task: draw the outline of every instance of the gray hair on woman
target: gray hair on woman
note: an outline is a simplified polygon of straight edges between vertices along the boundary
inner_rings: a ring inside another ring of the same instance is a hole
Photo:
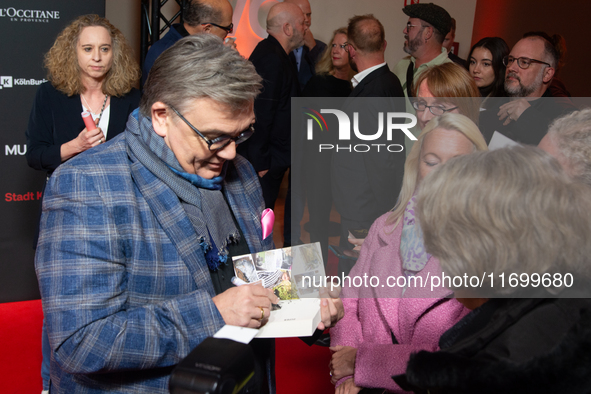
[[[262,80],[251,63],[240,55],[237,51],[223,45],[221,39],[211,34],[200,34],[183,38],[161,54],[157,59],[150,72],[144,87],[140,108],[141,113],[146,116],[150,116],[152,104],[159,101],[175,108],[183,113],[187,110],[187,106],[192,100],[200,98],[210,98],[220,103],[227,105],[233,110],[240,110],[248,108],[260,91]]]
[[[497,295],[512,294],[519,289],[505,285],[504,289],[500,287],[498,275],[505,272],[505,279],[512,273],[539,274],[565,272],[576,273],[586,273],[591,249],[591,209],[590,188],[566,176],[556,160],[538,148],[520,146],[487,152],[479,152],[452,159],[428,175],[418,194],[418,216],[424,235],[425,246],[428,252],[439,258],[443,271],[450,276],[472,276],[495,275],[495,287],[488,294]]]
[[[558,149],[559,155],[558,160],[565,163],[567,172],[572,176],[581,181],[586,183],[591,186],[591,108],[576,111],[557,119],[550,125],[547,136]]]
[[[418,183],[419,173],[419,161],[423,142],[427,134],[438,128],[457,131],[461,133],[473,143],[474,147],[474,151],[484,151],[488,149],[485,141],[477,125],[468,117],[460,114],[450,113],[446,113],[429,121],[425,127],[421,132],[406,158],[402,186],[399,198],[390,215],[387,220],[387,224],[397,224],[404,213],[406,207],[415,192]]]

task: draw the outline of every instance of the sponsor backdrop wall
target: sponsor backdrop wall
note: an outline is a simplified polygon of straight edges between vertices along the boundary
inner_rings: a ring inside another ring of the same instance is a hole
[[[0,51],[0,219],[0,303],[40,298],[34,268],[33,240],[38,222],[42,186],[45,180],[45,173],[28,168],[25,157],[26,149],[25,133],[29,115],[38,85],[45,81],[46,73],[43,67],[43,56],[50,48],[58,33],[78,15],[93,13],[105,16],[105,0],[87,0],[83,1],[63,0],[0,0]]]

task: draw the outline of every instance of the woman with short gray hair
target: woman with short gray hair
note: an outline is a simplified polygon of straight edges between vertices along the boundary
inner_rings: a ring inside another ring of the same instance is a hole
[[[591,191],[588,186],[571,179],[562,171],[558,162],[537,148],[520,146],[454,158],[429,175],[418,197],[418,215],[428,252],[439,258],[442,270],[451,277],[483,278],[482,288],[475,282],[452,282],[459,300],[472,311],[439,338],[440,352],[434,353],[423,351],[411,356],[405,375],[394,377],[401,387],[418,392],[457,393],[587,393],[591,388],[589,377],[591,366],[587,350],[591,344],[591,302],[589,298],[563,298],[568,297],[589,297],[589,257],[591,253]]]

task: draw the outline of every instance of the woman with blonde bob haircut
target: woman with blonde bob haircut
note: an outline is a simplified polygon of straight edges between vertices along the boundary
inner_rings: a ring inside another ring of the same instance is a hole
[[[412,106],[417,110],[418,125],[423,128],[429,120],[436,116],[449,112],[462,114],[471,119],[474,123],[478,124],[480,110],[481,96],[474,80],[465,69],[454,63],[446,63],[428,68],[419,77],[414,88],[415,99]]]
[[[480,131],[474,122],[465,116],[452,114],[444,114],[431,120],[423,130],[406,158],[404,174],[400,196],[396,204],[387,220],[387,224],[397,225],[401,218],[408,203],[415,193],[419,180],[419,171],[422,149],[425,138],[433,131],[439,128],[456,131],[463,134],[473,145],[473,151],[487,151],[488,149],[485,141]]]
[[[342,294],[345,316],[331,331],[332,351],[331,367],[332,379],[337,385],[353,391],[363,387],[376,387],[394,392],[403,392],[389,376],[404,372],[410,354],[419,350],[437,350],[439,337],[468,311],[457,300],[446,298],[452,292],[441,287],[432,292],[410,284],[410,278],[425,281],[431,276],[441,276],[441,270],[438,260],[426,252],[418,222],[415,217],[416,195],[429,172],[456,156],[469,154],[488,149],[476,124],[463,114],[447,113],[439,117],[432,119],[422,131],[406,159],[402,190],[398,202],[391,212],[384,214],[374,222],[362,245],[359,258],[349,274],[351,278],[380,278],[380,284],[357,287],[344,284]]]
[[[418,197],[418,214],[428,252],[439,258],[444,272],[451,277],[483,278],[482,288],[471,279],[467,288],[456,283],[456,298],[467,307],[474,310],[444,334],[439,341],[441,352],[433,353],[421,351],[411,357],[405,375],[394,378],[407,391],[447,393],[587,393],[590,389],[591,360],[587,357],[591,339],[591,300],[589,296],[589,257],[591,253],[591,191],[587,185],[569,178],[556,160],[537,148],[517,146],[455,158],[427,177]],[[511,274],[515,279],[509,283]]]

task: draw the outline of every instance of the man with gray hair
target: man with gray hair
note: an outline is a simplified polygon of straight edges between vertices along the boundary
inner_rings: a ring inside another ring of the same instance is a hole
[[[116,138],[62,164],[47,183],[35,263],[51,347],[51,370],[52,392],[167,393],[170,370],[202,341],[227,324],[258,329],[270,315],[272,303],[279,301],[272,291],[259,286],[232,286],[232,256],[264,251],[273,248],[272,237],[262,238],[261,220],[264,204],[256,172],[246,160],[236,154],[236,146],[252,136],[254,119],[253,103],[262,85],[253,66],[236,51],[222,45],[219,37],[203,34],[181,39],[157,59],[146,83],[140,107],[130,115],[125,132]],[[251,393],[273,392],[272,340],[252,344],[257,358],[257,373],[247,386]],[[318,327],[323,330],[335,316],[333,299],[322,306],[323,322]]]
[[[213,34],[223,39],[234,30],[232,22],[233,12],[232,7],[228,0],[189,0],[182,11],[183,19],[183,23],[173,24],[169,29],[166,35],[151,46],[146,56],[142,70],[142,86],[145,82],[150,70],[156,59],[165,50],[169,48],[176,42],[182,38],[191,35],[205,33]],[[233,42],[231,45],[236,46]]]
[[[588,108],[583,110],[573,112],[567,115],[557,119],[551,124],[547,133],[537,146],[557,159],[567,174],[591,186],[591,109]]]
[[[267,18],[267,31],[270,35],[256,46],[249,59],[255,67],[257,72],[263,79],[263,88],[254,105],[257,133],[245,144],[238,151],[250,161],[259,175],[265,203],[268,208],[274,208],[284,174],[291,166],[291,98],[299,96],[300,92],[296,69],[287,55],[296,48],[302,45],[307,28],[303,12],[298,6],[288,3],[277,3],[269,11]],[[291,226],[290,215],[291,193],[288,192],[284,214],[284,247],[291,244],[290,230]]]

